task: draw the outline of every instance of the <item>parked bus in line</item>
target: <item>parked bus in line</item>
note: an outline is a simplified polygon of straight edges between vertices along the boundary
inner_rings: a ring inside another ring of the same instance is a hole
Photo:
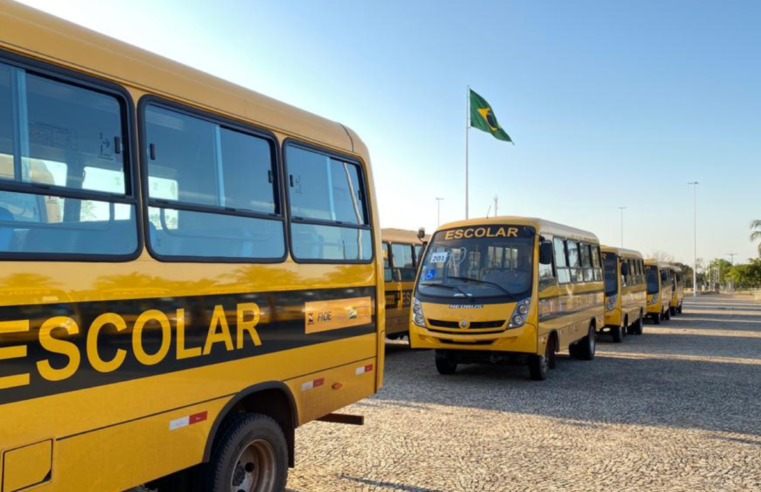
[[[643,334],[643,321],[647,307],[644,259],[640,252],[632,250],[606,246],[601,247],[605,280],[605,324],[601,331],[609,333],[614,343],[621,343],[625,334]]]
[[[382,384],[384,331],[383,268],[377,210],[368,151],[358,136],[346,127],[10,1],[0,0],[0,362],[0,447],[2,491],[119,492],[145,483],[166,491],[282,491],[285,487],[289,465],[293,467],[295,428],[314,419],[358,424],[362,419],[333,412],[376,392]]]
[[[524,362],[528,364],[530,378],[537,380],[545,380],[549,369],[555,367],[556,353],[567,350],[576,358],[591,360],[595,356],[597,328],[604,323],[604,285],[598,238],[591,233],[540,219],[508,216],[455,222],[440,227],[429,244],[419,272],[413,296],[410,329],[411,348],[435,349],[436,368],[442,374],[453,374],[459,364]]]
[[[673,293],[673,289],[671,281],[671,272],[667,263],[659,262],[654,259],[645,259],[645,266],[647,289],[647,314],[655,324],[659,324],[664,320],[670,320],[670,306]]]
[[[674,316],[682,313],[682,309],[684,297],[684,277],[682,268],[672,263],[669,267],[671,271],[673,293],[670,305],[670,315]]]
[[[384,227],[381,231],[384,265],[386,329],[386,336],[390,339],[398,339],[409,335],[409,315],[411,300],[417,269],[421,261],[425,246],[430,237],[425,235],[425,231],[421,228],[418,232]]]

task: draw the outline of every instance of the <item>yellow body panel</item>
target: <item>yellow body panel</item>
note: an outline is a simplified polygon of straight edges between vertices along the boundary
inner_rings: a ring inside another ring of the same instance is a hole
[[[412,293],[415,284],[414,280],[402,281],[393,267],[390,278],[386,277],[385,286],[386,320],[385,325],[387,335],[404,334],[408,332],[410,305]],[[384,228],[381,232],[383,243],[388,245],[390,250],[392,244],[399,244],[417,246],[424,246],[430,240],[430,236],[424,236],[422,240],[418,238],[417,232],[390,228]]]
[[[658,283],[658,298],[654,300],[654,295],[649,293],[647,296],[647,313],[653,315],[666,313],[670,307],[673,295],[673,287],[669,284],[664,286],[661,280],[661,270],[668,268],[667,264],[648,259],[645,262],[646,266],[653,266],[659,268]]]
[[[214,419],[239,392],[260,383],[282,383],[292,392],[300,425],[375,393],[382,385],[385,342],[382,263],[377,208],[368,151],[361,139],[347,127],[68,23],[13,2],[0,0],[0,48],[33,63],[44,63],[123,86],[135,107],[143,96],[157,96],[272,132],[279,145],[288,137],[357,159],[365,171],[375,261],[365,264],[304,264],[290,258],[275,264],[167,263],[156,260],[144,248],[136,260],[119,263],[3,261],[0,277],[0,308],[6,321],[0,328],[0,360],[0,454],[52,439],[52,479],[34,491],[118,492],[201,462]],[[327,301],[345,299],[348,293],[365,292],[361,306],[344,306],[344,323],[332,323],[327,330],[308,331],[307,302],[320,309],[323,299],[309,297],[324,290]],[[26,469],[5,470],[6,490],[41,472],[40,448]],[[203,421],[170,431],[170,422],[206,411]],[[93,315],[107,313],[112,324],[94,328]],[[147,339],[162,340],[157,352],[142,345]],[[101,351],[99,334],[112,340],[109,351]],[[373,320],[364,331],[357,331],[355,313],[362,321]],[[208,330],[190,332],[191,322]]]
[[[628,259],[643,260],[643,256],[639,252],[616,247],[603,246],[601,249],[604,255],[610,253],[617,255],[619,259],[617,267],[617,289],[615,302],[611,304],[612,309],[608,309],[609,305],[609,298],[606,294],[605,303],[606,305],[604,325],[608,327],[625,327],[644,316],[647,311],[647,288],[644,279],[642,283],[631,285],[623,285],[621,273],[621,259]]]
[[[53,444],[52,440],[47,440],[37,443],[31,444],[21,448],[7,451],[3,455],[3,480],[2,491],[7,492],[13,492],[48,481],[50,477],[52,462]]]
[[[572,344],[587,335],[591,322],[600,327],[604,321],[603,303],[604,299],[602,280],[582,283],[555,284],[540,290],[538,270],[539,241],[535,240],[534,249],[533,282],[531,300],[525,324],[517,328],[507,327],[517,303],[485,304],[479,308],[457,308],[457,301],[421,302],[427,327],[418,327],[410,316],[410,341],[413,348],[453,350],[507,352],[517,354],[543,354],[550,334],[554,332],[558,338],[558,350],[565,350]],[[594,234],[540,219],[509,216],[489,219],[475,219],[442,225],[437,232],[453,229],[480,234],[479,228],[497,224],[534,227],[538,236],[558,235],[568,239],[587,241],[593,244],[600,244]],[[460,323],[466,320],[465,327],[447,329],[430,324],[432,319]],[[494,322],[503,321],[499,328],[476,329],[469,326],[474,322]]]
[[[676,287],[673,291],[670,306],[673,308],[677,308],[681,307],[683,302],[684,296],[684,283],[683,272],[681,268],[675,265],[671,265],[670,268],[674,277],[674,283]],[[678,274],[679,280],[676,279]]]

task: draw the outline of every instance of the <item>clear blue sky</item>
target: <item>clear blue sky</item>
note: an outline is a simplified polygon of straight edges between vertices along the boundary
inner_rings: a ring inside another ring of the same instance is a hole
[[[698,256],[710,259],[737,252],[741,260],[757,253],[748,238],[750,221],[761,217],[761,2],[753,0],[525,1],[464,2],[404,1],[173,1],[131,0],[130,5],[114,0],[24,0],[28,4],[350,126],[366,141],[372,153],[383,227],[436,228],[436,197],[442,197],[442,222],[464,217],[464,120],[467,84],[488,100],[515,143],[515,147],[471,129],[471,216],[485,216],[495,194],[500,197],[499,213],[538,216],[594,231],[606,244],[620,243],[619,206],[626,206],[624,245],[647,254],[660,249],[683,261],[692,263],[692,193],[686,182],[698,179]]]

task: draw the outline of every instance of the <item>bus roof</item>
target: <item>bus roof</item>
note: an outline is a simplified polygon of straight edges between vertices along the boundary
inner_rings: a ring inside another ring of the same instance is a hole
[[[650,266],[656,266],[660,268],[671,268],[671,264],[670,264],[666,262],[662,262],[652,258],[647,258],[649,259],[645,259],[645,265]]]
[[[439,227],[438,230],[477,226],[482,225],[521,225],[534,227],[539,234],[543,233],[565,237],[567,238],[599,243],[597,236],[590,232],[542,219],[537,218],[514,216],[499,216],[490,218],[478,218],[447,223]]]
[[[671,263],[669,264],[669,268],[670,268],[676,272],[681,273],[683,272],[683,269],[679,266],[675,264]]]
[[[413,231],[394,228],[383,228],[381,231],[381,236],[383,241],[398,242],[417,244],[422,244],[421,240],[417,236],[417,231]],[[422,241],[426,242],[430,240],[430,235],[426,235]]]
[[[35,58],[76,69],[95,77],[110,79],[137,90],[141,90],[246,122],[260,125],[283,134],[330,146],[344,151],[367,155],[367,149],[354,132],[344,126],[203,72],[12,1],[0,0],[0,23],[3,27],[0,47]],[[142,96],[133,92],[135,98]]]
[[[608,253],[613,253],[623,257],[631,257],[641,259],[643,259],[643,255],[639,251],[605,245],[601,245],[601,251]]]

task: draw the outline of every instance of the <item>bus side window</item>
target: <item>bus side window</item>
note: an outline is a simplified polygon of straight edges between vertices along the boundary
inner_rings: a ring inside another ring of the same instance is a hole
[[[417,269],[420,265],[423,259],[424,248],[422,244],[417,244],[414,246],[415,260],[415,266]]]
[[[603,281],[603,276],[602,267],[599,248],[596,244],[591,246],[592,258],[592,262],[594,270],[594,281]]]
[[[565,242],[562,238],[553,238],[554,260],[555,261],[557,277],[560,284],[566,284],[571,281],[571,277],[566,253]]]
[[[177,259],[195,258],[213,261],[218,258],[247,260],[284,258],[285,254],[284,223],[280,210],[276,183],[268,178],[275,170],[275,152],[273,142],[235,128],[229,128],[213,120],[152,104],[145,107],[146,155],[148,178],[149,231],[148,240],[151,251],[162,259]]]
[[[539,289],[542,290],[552,285],[556,285],[556,275],[555,264],[550,254],[550,264],[542,264],[540,260],[538,263],[539,279]],[[552,245],[549,241],[543,240],[541,244],[540,248],[545,245],[552,247]]]
[[[370,226],[361,169],[358,164],[318,151],[304,148],[293,144],[287,144],[285,150],[288,178],[286,182],[289,192],[291,213],[292,249],[296,259],[305,261],[360,262],[370,261],[373,256],[372,233]]]
[[[413,254],[413,246],[410,244],[406,244],[392,243],[391,246],[394,268],[399,281],[414,281],[416,272],[414,265]]]
[[[583,271],[583,280],[586,282],[590,282],[594,280],[594,271],[592,265],[590,244],[580,243],[580,251],[581,263]]]
[[[389,282],[393,280],[392,274],[392,270],[390,264],[390,256],[391,254],[389,248],[389,244],[383,241],[382,246],[384,266],[384,281]]]
[[[568,263],[571,269],[571,280],[574,282],[583,282],[583,271],[581,268],[581,260],[579,250],[579,243],[574,241],[566,241]]]

